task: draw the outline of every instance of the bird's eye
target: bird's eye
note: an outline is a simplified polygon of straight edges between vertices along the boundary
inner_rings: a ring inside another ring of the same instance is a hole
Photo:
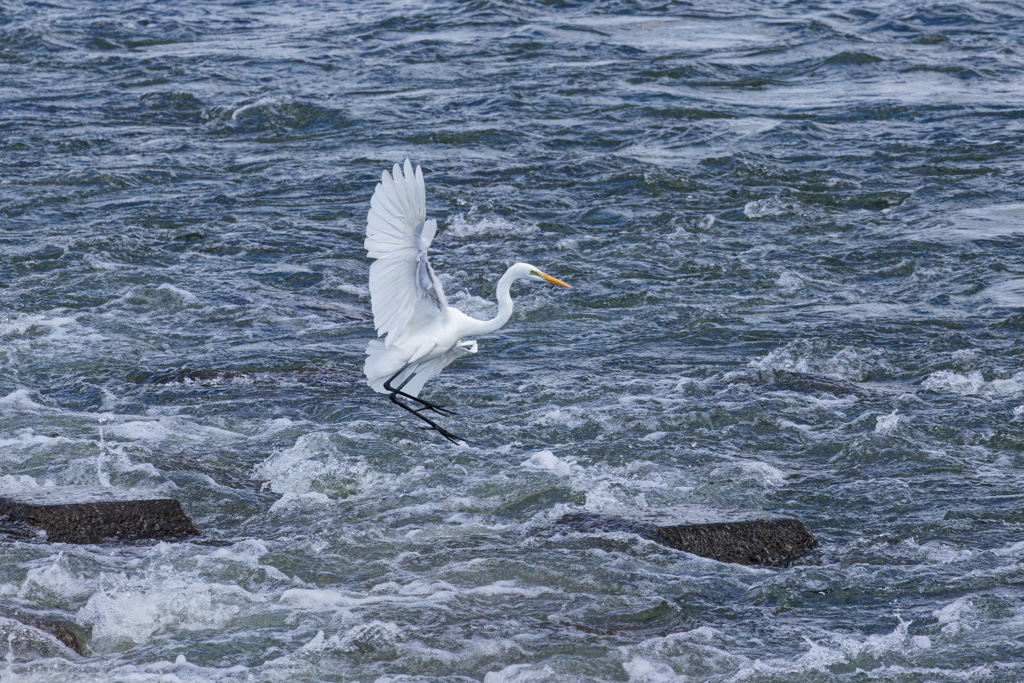
[[[539,275],[538,271],[536,270],[531,270],[530,273],[532,275]]]

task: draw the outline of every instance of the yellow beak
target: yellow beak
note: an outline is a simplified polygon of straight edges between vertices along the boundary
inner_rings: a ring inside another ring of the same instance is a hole
[[[564,282],[537,270],[537,274],[546,281],[553,284],[568,288],[572,288],[571,286]]]

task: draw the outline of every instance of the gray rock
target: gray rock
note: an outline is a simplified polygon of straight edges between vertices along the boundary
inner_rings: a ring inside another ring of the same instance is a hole
[[[0,602],[0,620],[9,620],[38,630],[53,636],[64,645],[79,655],[85,655],[84,644],[88,639],[91,630],[52,612],[43,612]],[[4,637],[0,632],[0,640]]]
[[[0,658],[12,660],[26,660],[57,657],[74,660],[80,659],[80,655],[52,635],[13,619],[0,616]]]
[[[95,543],[108,540],[161,539],[195,535],[201,533],[176,500],[158,495],[96,487],[68,486],[10,491],[0,491],[0,531],[28,537],[41,537],[45,532],[45,539],[52,542],[83,543]]]
[[[627,531],[669,547],[720,561],[750,565],[785,566],[808,554],[821,544],[798,518],[758,511],[700,506],[679,506],[647,512],[610,515],[587,513],[575,513],[566,515],[558,521],[582,532]]]

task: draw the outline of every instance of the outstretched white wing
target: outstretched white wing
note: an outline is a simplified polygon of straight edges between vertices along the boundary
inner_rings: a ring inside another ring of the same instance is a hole
[[[442,287],[427,260],[427,251],[436,231],[436,220],[426,220],[424,180],[419,165],[414,173],[410,162],[406,159],[403,171],[396,163],[391,176],[385,171],[372,196],[364,245],[370,258],[376,259],[370,266],[369,284],[374,321],[379,336],[387,333],[384,343],[387,348],[408,329],[424,325],[445,314],[447,303]]]

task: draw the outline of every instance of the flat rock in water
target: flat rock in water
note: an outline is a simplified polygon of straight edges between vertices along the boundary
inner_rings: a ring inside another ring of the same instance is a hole
[[[679,506],[647,512],[614,514],[576,513],[565,515],[559,522],[584,532],[627,531],[669,547],[720,561],[747,565],[786,566],[795,560],[808,554],[821,544],[798,518],[758,511],[700,506]]]
[[[185,513],[177,500],[154,494],[97,487],[67,486],[6,491],[0,491],[0,531],[31,537],[44,532],[47,541],[73,543],[95,543],[108,540],[163,539],[194,535],[201,533]]]

